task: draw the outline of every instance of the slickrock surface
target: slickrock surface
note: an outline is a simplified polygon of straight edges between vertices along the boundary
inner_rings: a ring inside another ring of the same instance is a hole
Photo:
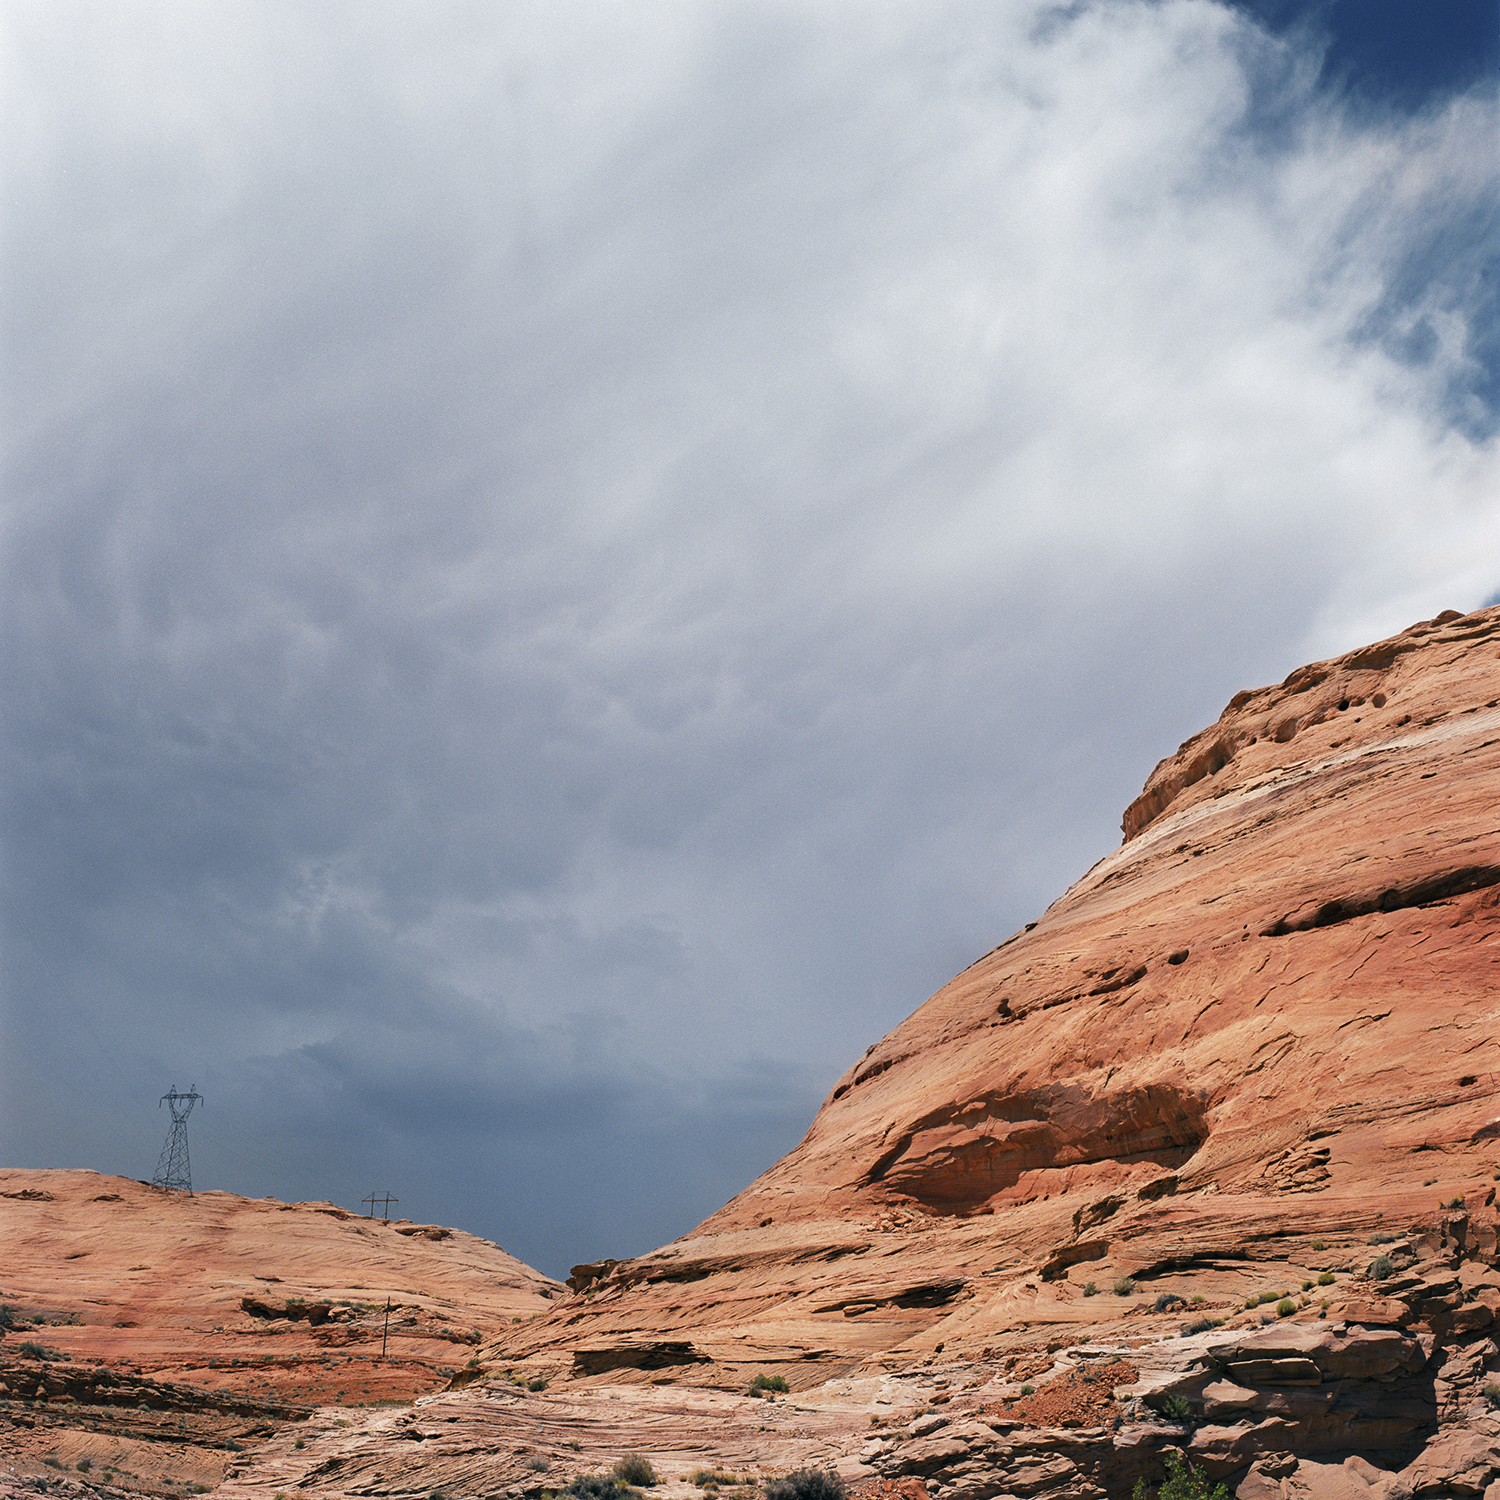
[[[1030,926],[973,964],[872,1049],[837,1084],[802,1144],[687,1237],[638,1260],[578,1268],[574,1295],[538,1322],[509,1330],[483,1355],[560,1380],[640,1378],[738,1385],[751,1370],[778,1370],[796,1386],[939,1355],[968,1357],[1092,1329],[1145,1335],[1156,1323],[1143,1309],[1164,1292],[1227,1309],[1274,1281],[1346,1276],[1365,1237],[1466,1195],[1470,1206],[1492,1197],[1500,1144],[1500,608],[1422,624],[1395,638],[1292,673],[1282,685],[1236,694],[1218,722],[1159,765],[1125,816],[1126,838]],[[1140,1288],[1133,1296],[1108,1295],[1126,1277]]]
[[[0,1170],[0,1304],[15,1309],[26,1327],[10,1327],[0,1339],[0,1473],[45,1474],[47,1457],[75,1469],[80,1460],[135,1476],[142,1487],[214,1482],[221,1476],[228,1442],[252,1440],[326,1402],[403,1401],[443,1387],[485,1338],[546,1308],[564,1289],[483,1239],[456,1230],[364,1219],[328,1203],[286,1204],[216,1192],[170,1195],[128,1179],[79,1170]],[[388,1297],[391,1306],[387,1359],[379,1359]]]
[[[752,1500],[763,1477],[813,1463],[836,1468],[863,1500],[1112,1500],[1162,1480],[1171,1449],[1242,1500],[1500,1499],[1500,629],[1498,609],[1439,619],[1231,700],[1220,720],[1158,766],[1124,817],[1125,840],[1030,926],[973,964],[848,1070],[795,1150],[687,1237],[637,1260],[581,1265],[540,1317],[491,1321],[451,1389],[399,1412],[326,1408],[237,1455],[218,1492],[226,1497],[539,1496],[638,1450],[669,1479],[654,1494]],[[80,1477],[5,1480],[0,1494],[77,1494]],[[784,1377],[790,1393],[768,1402],[748,1393],[753,1374]],[[40,1388],[8,1405],[15,1422],[55,1395]],[[689,1482],[698,1466],[737,1471],[707,1491]],[[375,1297],[302,1279],[297,1295]],[[517,1268],[529,1296],[553,1289]]]

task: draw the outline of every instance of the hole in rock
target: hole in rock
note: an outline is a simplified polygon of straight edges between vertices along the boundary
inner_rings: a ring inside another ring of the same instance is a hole
[[[1260,931],[1262,937],[1279,937],[1333,925],[1379,911],[1387,912],[1422,906],[1500,884],[1500,866],[1476,866],[1420,876],[1401,885],[1333,899],[1278,919]]]
[[[971,1215],[980,1205],[1017,1187],[1023,1175],[1049,1170],[1069,1170],[1069,1186],[1108,1173],[1108,1167],[1149,1163],[1174,1170],[1190,1159],[1207,1139],[1206,1104],[1200,1096],[1171,1084],[1155,1084],[1096,1095],[1077,1085],[1059,1085],[1023,1093],[989,1096],[945,1106],[916,1121],[870,1168],[863,1179],[920,1202],[932,1213]]]
[[[612,1370],[627,1369],[654,1370],[677,1366],[710,1362],[708,1356],[698,1352],[689,1341],[660,1341],[639,1345],[623,1345],[610,1348],[573,1350],[573,1372],[574,1376],[602,1374]]]

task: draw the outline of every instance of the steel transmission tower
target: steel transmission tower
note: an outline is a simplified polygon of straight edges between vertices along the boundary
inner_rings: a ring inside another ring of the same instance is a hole
[[[191,1178],[186,1123],[193,1107],[200,1099],[195,1086],[185,1093],[178,1093],[174,1086],[158,1103],[168,1103],[172,1118],[172,1127],[161,1153],[152,1184],[169,1191],[182,1191],[192,1196]]]

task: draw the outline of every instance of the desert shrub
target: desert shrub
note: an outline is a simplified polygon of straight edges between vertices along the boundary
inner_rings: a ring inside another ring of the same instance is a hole
[[[1159,1313],[1168,1311],[1175,1307],[1187,1306],[1185,1300],[1178,1295],[1168,1292],[1161,1292],[1156,1298],[1154,1304],[1154,1310]]]
[[[1229,1492],[1226,1485],[1222,1482],[1210,1489],[1208,1480],[1177,1450],[1169,1448],[1164,1457],[1168,1476],[1157,1492],[1155,1500],[1229,1500]],[[1143,1480],[1137,1482],[1131,1500],[1151,1500],[1151,1492]]]
[[[1310,1279],[1305,1279],[1301,1284],[1301,1289],[1304,1293],[1308,1291],[1314,1286],[1314,1281]]]
[[[1375,1245],[1393,1243],[1399,1236],[1388,1232],[1378,1232],[1373,1234],[1369,1237],[1368,1244]]]
[[[1290,1298],[1284,1298],[1277,1305],[1276,1311],[1279,1317],[1287,1317],[1293,1314],[1297,1310],[1296,1305]]]
[[[550,1463],[544,1456],[534,1455],[527,1459],[525,1465],[528,1470],[539,1473],[547,1472],[550,1467]]]
[[[832,1470],[802,1469],[771,1481],[766,1487],[766,1500],[848,1500],[846,1485]]]
[[[613,1477],[623,1484],[646,1487],[652,1486],[658,1483],[658,1477],[649,1459],[639,1453],[632,1453],[624,1456],[615,1463],[612,1470]]]
[[[1500,1408],[1500,1384],[1491,1381],[1484,1388],[1483,1394],[1493,1407]]]
[[[569,1483],[566,1493],[582,1500],[623,1500],[624,1492],[611,1475],[578,1475]]]
[[[1163,1400],[1161,1408],[1163,1415],[1174,1421],[1184,1421],[1189,1420],[1192,1414],[1191,1406],[1185,1397],[1177,1395],[1168,1395]]]
[[[1205,1300],[1204,1296],[1200,1294],[1195,1294],[1190,1299],[1190,1306],[1197,1306],[1203,1304]]]
[[[1328,1286],[1334,1284],[1335,1278],[1332,1272],[1324,1271],[1317,1277],[1317,1284],[1320,1286]]]
[[[25,1341],[19,1347],[19,1353],[45,1362],[50,1361],[62,1361],[65,1357],[58,1351],[34,1341]]]
[[[305,1448],[305,1440],[299,1435],[295,1440],[293,1447],[299,1450]]]
[[[31,1326],[31,1320],[14,1307],[7,1305],[0,1305],[0,1329],[23,1328]]]
[[[548,1387],[548,1381],[543,1378],[534,1378],[526,1382],[526,1390],[533,1392],[540,1392],[545,1391]]]
[[[1381,1255],[1372,1262],[1369,1268],[1369,1275],[1376,1280],[1383,1280],[1389,1278],[1394,1272],[1394,1265],[1389,1256]]]
[[[789,1386],[785,1377],[778,1375],[769,1376],[759,1372],[750,1382],[750,1391],[755,1392],[769,1391],[785,1393],[789,1392]]]
[[[79,1472],[88,1473],[92,1467],[92,1461],[86,1457],[78,1461],[76,1467]]]
[[[1194,1320],[1184,1325],[1181,1330],[1181,1337],[1188,1337],[1218,1326],[1215,1319],[1208,1317],[1203,1317]]]
[[[1461,1194],[1442,1206],[1447,1209],[1460,1209],[1465,1207],[1465,1196]]]
[[[1034,1395],[1037,1387],[1033,1384],[1028,1383],[1021,1386],[1021,1395],[1024,1397]]]
[[[1083,1296],[1087,1297],[1091,1297],[1097,1294],[1097,1287],[1095,1281],[1088,1281],[1083,1288]]]
[[[1115,1295],[1123,1297],[1132,1295],[1136,1290],[1136,1283],[1128,1277],[1117,1280],[1112,1289]]]
[[[690,1483],[700,1488],[717,1488],[721,1486],[738,1486],[755,1483],[752,1477],[716,1469],[699,1469],[692,1474]]]
[[[1311,1248],[1315,1251],[1321,1252],[1327,1249],[1326,1242],[1316,1239],[1311,1242]]]

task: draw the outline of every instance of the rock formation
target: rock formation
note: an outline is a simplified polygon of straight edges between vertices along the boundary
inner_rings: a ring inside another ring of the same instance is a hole
[[[798,1147],[686,1237],[641,1258],[576,1266],[565,1290],[514,1272],[543,1315],[494,1323],[448,1392],[345,1426],[319,1412],[301,1449],[286,1430],[234,1465],[223,1496],[476,1494],[537,1495],[635,1448],[674,1466],[664,1500],[687,1500],[694,1461],[748,1466],[740,1481],[809,1462],[833,1464],[873,1500],[1094,1500],[1160,1481],[1172,1449],[1245,1500],[1403,1500],[1458,1493],[1500,1500],[1500,1097],[1500,609],[1438,619],[1233,698],[1218,721],[1158,766],[1124,816],[1125,839],[1038,919],[973,964],[848,1069]],[[753,1374],[784,1378],[789,1394],[761,1401],[748,1386]]]
[[[1492,1202],[1500,1142],[1500,608],[1423,623],[1389,641],[1293,672],[1280,686],[1235,694],[1218,722],[1161,763],[1125,816],[1125,841],[1024,930],[976,961],[840,1078],[801,1145],[688,1236],[641,1259],[577,1268],[574,1296],[485,1352],[562,1379],[639,1369],[642,1378],[738,1382],[749,1369],[778,1369],[799,1386],[893,1360],[963,1356],[1080,1328],[1150,1329],[1145,1301],[1174,1294],[1232,1307],[1265,1287],[1267,1261],[1295,1280],[1349,1274],[1364,1238],[1463,1198],[1471,1208]],[[1473,1227],[1486,1254],[1494,1249],[1492,1215]],[[1134,1296],[1085,1296],[1130,1280]],[[1314,1242],[1344,1246],[1343,1264]]]
[[[146,1486],[214,1481],[223,1473],[225,1446],[266,1436],[280,1421],[305,1417],[322,1401],[404,1400],[442,1387],[501,1328],[544,1311],[564,1289],[487,1241],[447,1228],[367,1219],[328,1203],[285,1204],[222,1193],[168,1194],[138,1182],[82,1170],[0,1171],[0,1306],[8,1309],[0,1333],[0,1453],[57,1461],[127,1472]]]

